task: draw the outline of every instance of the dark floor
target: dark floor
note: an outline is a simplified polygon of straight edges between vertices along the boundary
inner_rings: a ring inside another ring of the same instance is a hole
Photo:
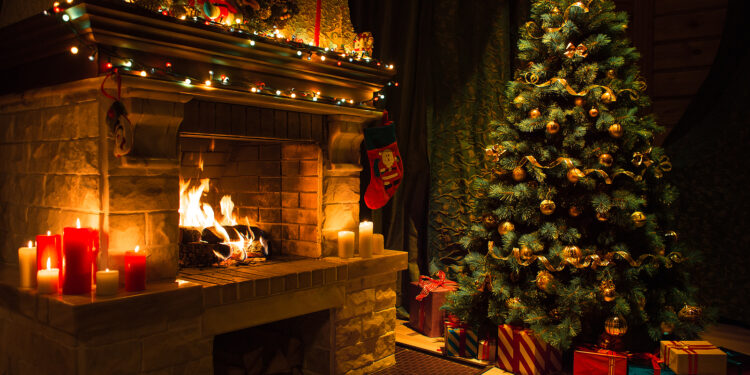
[[[432,375],[476,375],[484,373],[485,369],[464,365],[438,356],[426,354],[418,351],[399,346],[396,346],[396,354],[395,352],[396,365],[372,374],[375,375],[423,375],[427,374]]]

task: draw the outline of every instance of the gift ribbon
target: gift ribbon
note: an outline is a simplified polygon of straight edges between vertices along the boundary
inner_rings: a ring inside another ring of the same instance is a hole
[[[631,357],[626,353],[618,352],[593,346],[585,345],[575,350],[585,353],[588,352],[592,354],[605,356],[608,358],[607,367],[607,375],[616,375],[617,356],[622,357]],[[656,375],[660,375],[658,372]]]
[[[670,348],[683,351],[687,354],[688,360],[688,371],[687,375],[697,375],[699,358],[698,351],[705,350],[718,350],[718,348],[711,344],[688,344],[678,341],[669,341],[665,346],[664,360],[668,365],[670,362]]]
[[[457,287],[457,283],[448,279],[444,271],[441,270],[437,272],[437,278],[433,279],[428,276],[420,276],[420,280],[418,285],[423,289],[416,297],[416,301],[421,301],[428,296],[430,292],[440,287],[453,288]]]

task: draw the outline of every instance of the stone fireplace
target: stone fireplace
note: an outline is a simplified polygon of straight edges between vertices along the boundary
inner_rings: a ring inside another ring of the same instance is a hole
[[[73,35],[47,17],[41,15],[0,30],[5,49],[16,51],[23,61],[0,65],[0,72],[12,80],[0,93],[0,154],[6,156],[0,166],[0,263],[0,373],[137,373],[162,374],[213,373],[214,338],[289,318],[314,325],[305,331],[303,372],[313,374],[369,373],[394,363],[396,273],[406,268],[406,253],[388,251],[369,259],[336,257],[336,233],[342,229],[356,230],[359,216],[362,129],[378,121],[382,114],[374,108],[334,104],[125,75],[121,79],[121,99],[133,128],[130,152],[114,157],[115,140],[106,119],[112,101],[100,92],[107,62],[101,56],[92,62],[72,59],[67,51]],[[67,9],[85,37],[122,56],[145,61],[168,61],[198,77],[211,70],[234,77],[251,76],[270,85],[325,91],[335,97],[367,100],[391,78],[391,71],[354,64],[336,65],[302,61],[289,48],[259,41],[249,50],[242,38],[179,24],[94,0]],[[92,294],[49,296],[18,288],[17,248],[37,234],[72,226],[78,217],[83,225],[99,229],[101,248],[98,266],[123,269],[123,254],[137,245],[147,253],[148,290],[99,298]],[[205,196],[215,207],[223,194],[232,195],[238,215],[268,233],[274,254],[263,264],[235,267],[180,268],[180,180],[211,180],[211,188]],[[52,66],[69,73],[62,78],[44,72],[32,75],[28,66]],[[42,40],[49,42],[43,51],[37,47]],[[104,89],[115,90],[110,80]]]

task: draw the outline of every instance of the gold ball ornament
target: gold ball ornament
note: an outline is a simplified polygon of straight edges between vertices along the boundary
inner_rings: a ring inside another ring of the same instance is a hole
[[[608,103],[612,101],[612,95],[608,92],[604,92],[601,96],[601,100],[606,103]]]
[[[572,260],[576,262],[579,261],[582,255],[582,252],[578,246],[572,245],[568,245],[563,248],[563,256],[564,258]]]
[[[592,107],[589,111],[589,115],[592,117],[596,117],[600,114],[599,113],[598,109]]]
[[[672,242],[672,243],[677,242],[678,238],[678,234],[674,231],[667,231],[664,235],[666,239]]]
[[[515,230],[514,224],[508,221],[505,221],[498,226],[498,232],[501,236],[509,232],[511,232]]]
[[[612,155],[607,153],[604,153],[599,156],[598,160],[599,164],[600,164],[605,167],[611,167],[613,163],[613,159]]]
[[[548,292],[552,290],[553,286],[554,277],[549,271],[544,270],[537,273],[536,283],[537,287],[543,291]]]
[[[523,96],[519,95],[520,96],[515,97],[513,101],[513,102],[517,108],[521,108],[526,101],[526,100]]]
[[[605,222],[608,221],[609,217],[610,216],[606,213],[597,212],[596,215],[597,220],[601,222]]]
[[[645,214],[642,212],[638,211],[631,213],[631,220],[636,227],[639,228],[643,227],[646,223],[647,219]]]
[[[617,337],[622,336],[627,333],[628,329],[628,324],[624,317],[617,315],[619,316],[612,316],[606,319],[605,324],[605,332],[610,335]]]
[[[518,182],[523,181],[526,177],[526,173],[525,169],[521,166],[517,166],[519,167],[514,168],[512,173],[513,177],[514,180]]]
[[[661,330],[664,335],[668,335],[672,333],[674,330],[674,324],[667,322],[661,322],[660,327]]]
[[[582,211],[579,207],[575,206],[571,206],[568,210],[568,214],[572,217],[578,217],[582,212]]]
[[[541,111],[540,113],[539,109],[535,108],[536,109],[532,109],[529,113],[529,116],[533,119],[535,119],[541,116]]]
[[[616,78],[616,74],[615,70],[611,69],[609,70],[608,70],[606,74],[608,78],[612,79]]]
[[[552,120],[546,124],[546,132],[549,134],[554,134],[558,133],[560,129],[560,125],[556,121]]]
[[[616,291],[614,287],[609,287],[602,289],[602,294],[603,298],[606,302],[610,302],[614,300],[616,297]]]
[[[613,124],[609,126],[608,131],[611,137],[615,138],[619,138],[623,136],[624,132],[623,127],[619,124]]]
[[[567,178],[569,182],[574,183],[574,184],[578,182],[580,178],[585,176],[581,170],[577,168],[573,168],[568,170],[567,174]]]
[[[556,208],[556,204],[551,200],[545,199],[540,204],[540,211],[545,215],[550,215],[554,212]]]
[[[689,322],[697,322],[701,317],[702,313],[702,309],[697,306],[686,305],[678,312],[678,316],[681,320]]]
[[[580,107],[584,105],[584,99],[579,97],[575,99],[574,102],[576,106]]]
[[[524,260],[528,260],[533,258],[533,252],[529,247],[525,246],[523,246],[520,251],[521,258]]]
[[[492,214],[487,214],[483,216],[482,221],[483,226],[488,230],[493,230],[498,227],[499,222],[498,217]]]

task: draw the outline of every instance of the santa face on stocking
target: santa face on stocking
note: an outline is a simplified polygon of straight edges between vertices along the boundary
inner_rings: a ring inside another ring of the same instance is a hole
[[[392,149],[386,149],[378,153],[381,158],[375,161],[376,175],[382,179],[384,187],[387,190],[397,185],[401,179],[402,175],[399,165],[400,157],[394,153]]]

